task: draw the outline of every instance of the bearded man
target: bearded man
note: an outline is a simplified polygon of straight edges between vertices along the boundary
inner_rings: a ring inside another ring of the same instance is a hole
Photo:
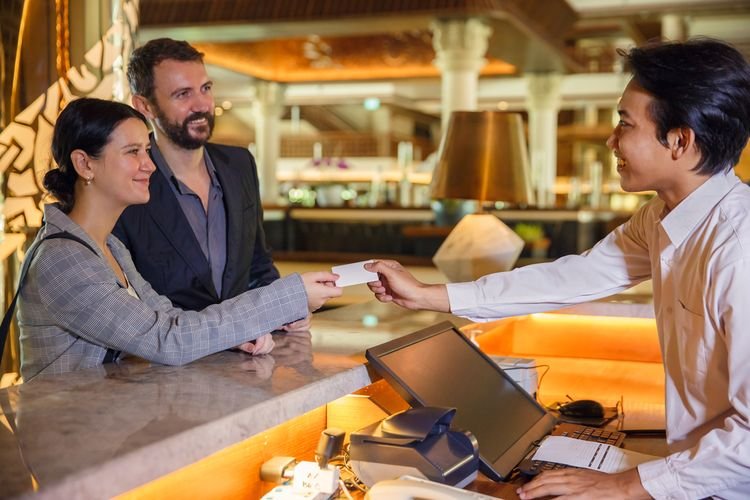
[[[157,168],[151,179],[149,203],[126,208],[113,233],[129,248],[137,269],[159,294],[168,296],[175,306],[190,310],[198,310],[238,295],[246,290],[266,285],[279,278],[265,239],[257,169],[254,158],[247,149],[209,143],[214,124],[213,82],[209,79],[203,60],[203,54],[186,42],[163,38],[150,41],[132,52],[127,74],[132,93],[132,105],[150,120],[152,129],[150,154]],[[264,341],[240,347],[252,353],[266,350],[272,342],[268,336]],[[287,331],[309,329],[309,317],[284,326]]]

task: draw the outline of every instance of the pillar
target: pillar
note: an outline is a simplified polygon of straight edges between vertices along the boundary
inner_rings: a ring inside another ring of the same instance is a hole
[[[662,38],[666,40],[677,41],[684,41],[687,37],[687,28],[683,16],[676,14],[663,14],[661,21],[661,30]]]
[[[275,204],[278,200],[278,182],[276,177],[277,165],[280,154],[280,121],[283,109],[285,86],[277,82],[266,81],[256,83],[254,107],[257,155],[256,160],[259,170],[261,197],[265,202]]]
[[[451,19],[435,21],[432,26],[433,34],[433,45],[436,55],[434,63],[441,71],[442,124],[443,134],[446,131],[451,112],[455,110],[473,111],[477,109],[478,82],[479,72],[486,62],[485,55],[492,29],[481,20],[476,18],[467,19]]]
[[[387,106],[382,106],[375,110],[369,112],[371,117],[371,129],[376,138],[377,146],[377,156],[386,157],[391,155],[392,117],[391,109]]]
[[[538,206],[546,207],[554,205],[554,187],[557,171],[557,118],[560,105],[560,89],[561,75],[557,73],[533,73],[526,75],[528,90],[527,102],[529,127],[529,143],[532,184],[535,190]]]

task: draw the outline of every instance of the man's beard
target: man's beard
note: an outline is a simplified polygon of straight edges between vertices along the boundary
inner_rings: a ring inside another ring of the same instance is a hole
[[[191,114],[180,124],[169,120],[161,110],[156,108],[156,117],[160,126],[168,138],[175,144],[185,149],[193,150],[202,147],[207,143],[211,136],[213,131],[215,118],[210,112],[196,112]],[[193,137],[190,133],[188,123],[194,120],[205,118],[207,121],[208,134],[201,138]]]

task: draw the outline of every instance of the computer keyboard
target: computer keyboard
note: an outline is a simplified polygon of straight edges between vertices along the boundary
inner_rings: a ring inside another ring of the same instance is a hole
[[[592,441],[611,445],[617,447],[621,446],[625,438],[625,433],[592,427],[566,424],[561,424],[561,428],[552,434],[588,441]],[[565,464],[530,459],[537,450],[532,450],[527,456],[518,466],[519,472],[525,476],[532,477],[546,470],[552,470],[572,467]]]
[[[621,432],[602,429],[591,427],[580,426],[580,428],[575,430],[564,430],[559,435],[587,441],[594,441],[612,445],[617,447],[621,446],[625,438],[625,434]]]

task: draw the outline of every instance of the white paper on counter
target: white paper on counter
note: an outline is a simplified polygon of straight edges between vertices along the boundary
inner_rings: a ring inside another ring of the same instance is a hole
[[[616,447],[606,444],[560,436],[548,436],[543,442],[533,457],[533,460],[538,460],[564,464],[576,467],[586,468],[609,473],[616,473],[631,469],[642,463],[661,458]]]

